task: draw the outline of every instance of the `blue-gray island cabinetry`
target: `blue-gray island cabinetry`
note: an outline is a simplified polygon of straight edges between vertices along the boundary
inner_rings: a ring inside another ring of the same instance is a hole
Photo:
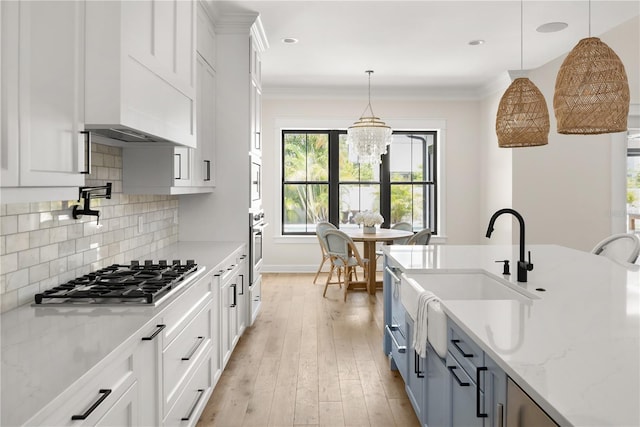
[[[534,425],[612,426],[640,425],[637,403],[640,399],[640,366],[640,273],[637,266],[618,264],[604,257],[554,245],[531,245],[530,249],[536,258],[536,267],[524,284],[516,282],[516,278],[502,275],[502,266],[494,260],[518,259],[518,247],[509,245],[463,246],[444,245],[410,246],[393,245],[383,248],[385,259],[384,285],[385,323],[383,350],[391,359],[391,368],[401,371],[410,399],[422,424],[430,427],[463,425],[508,426],[514,418],[524,418],[529,411],[536,414]],[[430,289],[440,297],[440,306],[446,317],[446,347],[427,345],[426,358],[416,357],[413,346],[412,331],[415,326],[417,294]],[[399,324],[401,315],[405,316],[404,325]]]

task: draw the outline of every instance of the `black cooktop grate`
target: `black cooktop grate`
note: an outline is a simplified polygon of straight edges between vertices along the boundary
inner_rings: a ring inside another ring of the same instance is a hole
[[[81,304],[152,304],[166,294],[189,275],[197,270],[197,264],[192,260],[187,260],[184,264],[177,260],[170,262],[162,260],[157,263],[146,261],[142,265],[137,261],[133,261],[128,265],[115,264],[74,279],[35,295],[35,304],[58,304],[62,303]]]

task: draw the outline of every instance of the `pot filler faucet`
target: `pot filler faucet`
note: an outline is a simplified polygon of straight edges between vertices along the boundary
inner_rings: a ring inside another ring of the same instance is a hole
[[[517,282],[527,282],[527,271],[533,270],[533,265],[531,262],[531,252],[528,250],[528,261],[525,260],[525,225],[523,217],[515,210],[509,208],[505,208],[497,211],[493,214],[489,222],[488,228],[485,237],[490,238],[494,229],[493,227],[496,220],[500,215],[507,213],[511,214],[518,220],[520,228],[519,247],[519,256],[520,258],[517,264]]]

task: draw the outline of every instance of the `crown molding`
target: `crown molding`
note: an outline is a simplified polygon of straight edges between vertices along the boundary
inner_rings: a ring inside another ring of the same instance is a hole
[[[251,27],[251,34],[254,41],[259,52],[263,52],[269,48],[269,44],[266,33],[263,26],[260,16],[258,16],[255,21]]]
[[[221,14],[217,13],[213,13],[215,30],[216,34],[238,34],[245,33],[250,30],[259,17],[258,12],[234,12],[232,13],[226,12]]]

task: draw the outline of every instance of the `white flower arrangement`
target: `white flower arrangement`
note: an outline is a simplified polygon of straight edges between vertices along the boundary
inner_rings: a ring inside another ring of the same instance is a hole
[[[384,219],[382,215],[376,212],[368,211],[359,212],[354,216],[354,220],[357,224],[361,224],[367,227],[372,227],[383,223]]]

